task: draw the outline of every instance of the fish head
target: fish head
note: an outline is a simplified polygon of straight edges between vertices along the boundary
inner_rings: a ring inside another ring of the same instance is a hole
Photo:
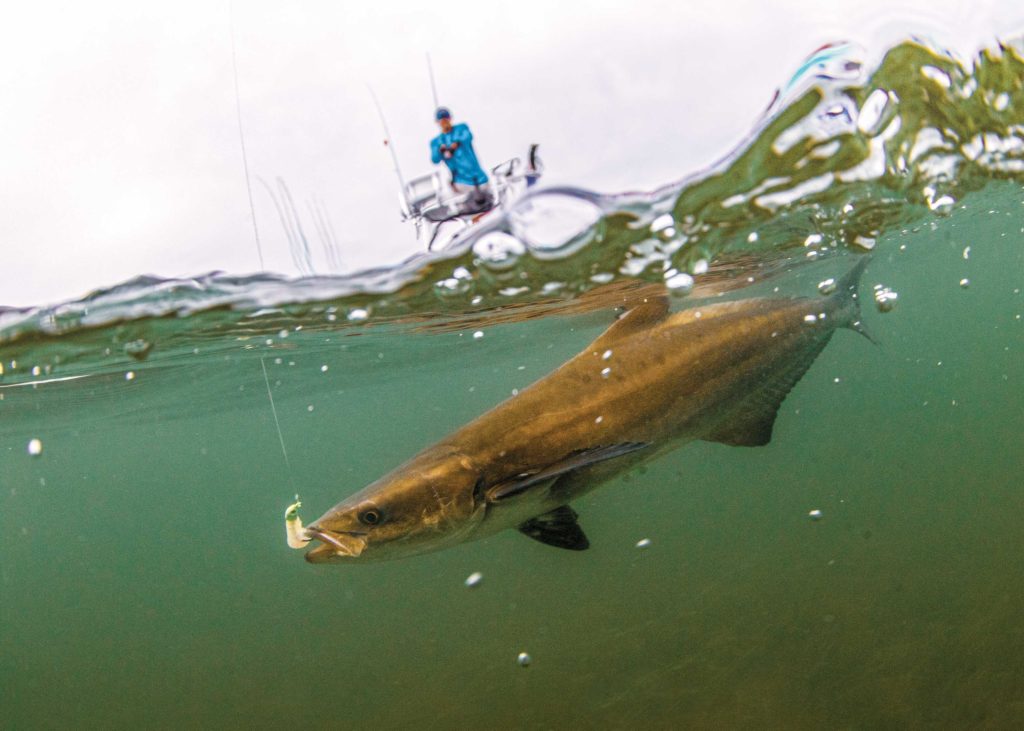
[[[436,550],[464,541],[483,518],[485,507],[477,496],[480,475],[468,459],[454,451],[433,450],[412,460],[336,505],[306,528],[307,536],[320,543],[306,554],[306,561],[317,563],[398,558]]]

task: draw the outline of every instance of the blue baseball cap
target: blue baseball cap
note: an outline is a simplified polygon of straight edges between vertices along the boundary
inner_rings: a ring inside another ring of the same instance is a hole
[[[439,121],[446,118],[451,118],[451,113],[447,108],[443,107],[438,107],[435,113],[435,120]]]

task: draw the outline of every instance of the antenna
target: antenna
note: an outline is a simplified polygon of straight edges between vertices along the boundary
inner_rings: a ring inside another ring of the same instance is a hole
[[[432,94],[435,110],[439,107],[438,97],[433,70],[432,68],[431,57],[429,52],[426,53],[426,58],[431,87]]]
[[[406,192],[405,182],[401,172],[395,148],[391,140],[391,136],[388,127],[382,108],[376,95],[372,87],[367,83],[367,88],[372,98],[379,116],[385,136],[384,144],[388,148],[392,158],[395,172],[399,182],[401,199],[405,209],[404,214],[409,210],[409,204]]]

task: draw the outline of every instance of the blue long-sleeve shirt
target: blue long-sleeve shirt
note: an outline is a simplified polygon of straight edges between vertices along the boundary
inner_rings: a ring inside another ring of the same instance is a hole
[[[482,185],[487,183],[488,177],[480,165],[472,145],[473,138],[468,125],[461,123],[453,126],[450,132],[440,134],[431,141],[431,149],[432,161],[436,164],[443,160],[448,167],[452,174],[453,182],[468,185]],[[449,146],[457,141],[458,147],[450,157],[443,157],[440,149],[442,145]]]

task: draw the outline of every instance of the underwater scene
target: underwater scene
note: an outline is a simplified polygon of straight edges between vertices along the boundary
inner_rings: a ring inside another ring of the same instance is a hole
[[[714,167],[648,193],[598,194],[582,188],[540,187],[438,251],[415,255],[400,266],[335,277],[209,274],[189,279],[142,277],[67,303],[0,311],[0,728],[85,728],[1019,728],[1024,721],[1024,171],[1024,45],[995,43],[966,62],[920,40],[906,40],[875,56],[850,43],[822,47],[782,88],[751,135]]]

